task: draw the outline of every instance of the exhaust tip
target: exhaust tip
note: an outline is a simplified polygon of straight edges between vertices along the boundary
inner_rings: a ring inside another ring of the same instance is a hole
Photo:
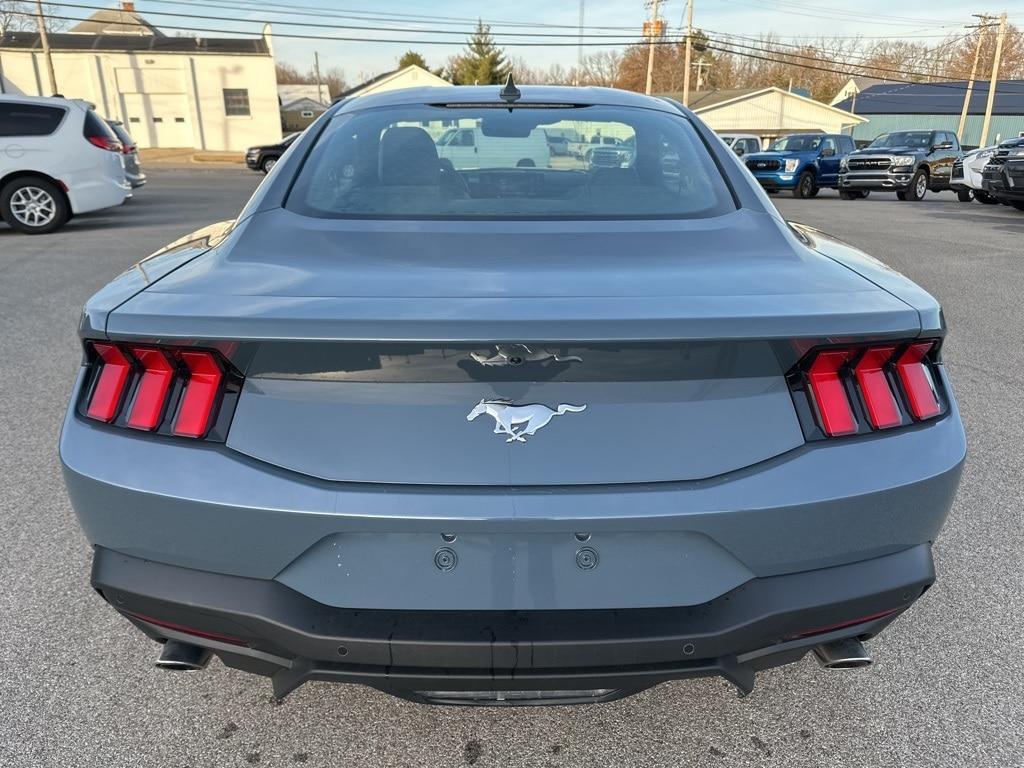
[[[815,646],[814,651],[819,663],[824,668],[840,670],[858,669],[870,666],[874,661],[861,642],[855,638],[851,638]]]
[[[167,640],[163,645],[155,666],[172,671],[192,671],[204,669],[213,654],[209,649],[173,640]]]

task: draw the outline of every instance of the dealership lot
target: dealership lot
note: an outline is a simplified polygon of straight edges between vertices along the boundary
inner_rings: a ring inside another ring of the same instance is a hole
[[[724,681],[673,682],[621,702],[591,707],[527,709],[450,709],[412,705],[366,689],[309,683],[278,706],[271,701],[269,682],[212,664],[205,672],[180,676],[152,668],[156,648],[105,606],[88,588],[89,551],[65,496],[56,455],[57,434],[80,355],[74,331],[81,305],[90,294],[142,255],[198,226],[234,215],[261,177],[235,169],[147,170],[151,181],[124,207],[77,219],[56,235],[31,238],[0,227],[0,361],[0,426],[6,438],[0,452],[0,494],[6,539],[0,550],[0,754],[3,765],[152,766],[312,765],[492,766],[903,765],[991,766],[1020,764],[1023,659],[1018,650],[1024,613],[1024,534],[1020,528],[1024,469],[1022,450],[1024,327],[1023,214],[1003,206],[959,205],[952,194],[930,195],[923,203],[896,203],[891,194],[845,203],[830,191],[813,200],[776,199],[784,215],[837,235],[901,270],[941,299],[952,332],[944,349],[968,433],[970,453],[960,495],[936,550],[940,581],[917,605],[870,647],[878,664],[865,672],[825,673],[811,660],[760,675],[756,691],[742,702]]]

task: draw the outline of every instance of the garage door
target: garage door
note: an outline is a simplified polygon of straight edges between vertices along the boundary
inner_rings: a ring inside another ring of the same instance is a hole
[[[141,147],[193,147],[195,143],[189,114],[188,101],[185,94],[160,94],[122,93],[128,131]]]

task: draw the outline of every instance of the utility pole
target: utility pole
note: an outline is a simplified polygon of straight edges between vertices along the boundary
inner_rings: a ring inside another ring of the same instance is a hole
[[[960,142],[963,143],[964,139],[964,131],[977,70],[981,49],[988,30],[990,26],[991,17],[983,14],[975,14],[975,16],[981,20],[981,23],[975,26],[979,31],[979,35],[974,54],[971,72],[966,91],[961,113],[957,135]]]
[[[655,54],[655,39],[658,28],[658,16],[659,0],[652,0],[652,14],[649,29],[649,52],[647,69],[645,93],[650,96],[652,89],[653,70]]]
[[[36,13],[41,43],[47,67],[51,91],[51,95],[55,95],[58,91],[55,74],[45,23],[41,0],[36,0]]]
[[[578,37],[577,66],[573,84],[577,86],[581,85],[583,72],[583,55],[585,0],[580,0],[578,14]]]
[[[330,103],[331,97],[329,93],[326,101],[323,100],[322,91],[322,82],[320,70],[318,52],[314,50],[314,69],[318,93],[317,99],[322,103]]]
[[[987,141],[994,101],[1002,55],[1002,50],[1008,14],[1004,11],[1001,15],[997,35],[995,52],[993,62],[985,114],[978,146],[984,146]]]
[[[684,62],[684,72],[683,103],[684,107],[688,107],[690,87],[690,75],[692,51],[693,13],[693,0],[687,0],[687,23]]]

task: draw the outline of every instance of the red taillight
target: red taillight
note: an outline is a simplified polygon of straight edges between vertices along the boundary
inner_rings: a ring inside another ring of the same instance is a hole
[[[828,436],[835,436],[851,434],[857,432],[857,426],[844,385],[839,373],[840,369],[852,356],[854,350],[841,349],[818,352],[807,374],[808,381],[823,429]]]
[[[121,142],[106,136],[98,135],[85,137],[91,144],[105,150],[121,153],[123,150],[123,146]]]
[[[911,412],[915,419],[922,420],[937,415],[941,410],[931,372],[925,360],[935,343],[930,341],[911,344],[900,356],[894,365],[906,395]]]
[[[811,350],[798,365],[790,379],[795,389],[794,396],[808,399],[812,410],[797,408],[809,438],[834,437],[855,434],[871,429],[887,429],[937,416],[944,411],[934,372],[935,363],[928,357],[938,342],[924,341],[898,342],[875,346],[845,346]],[[904,397],[896,392],[897,380]]]
[[[890,361],[895,350],[894,346],[868,348],[854,367],[854,374],[863,399],[868,418],[872,426],[878,429],[882,429],[899,425],[902,421],[900,411],[885,371],[886,364]]]
[[[219,392],[223,374],[217,361],[211,353],[202,351],[182,351],[179,356],[188,368],[190,373],[174,425],[173,434],[190,437],[201,437],[206,433]]]
[[[87,406],[87,415],[91,418],[106,422],[110,422],[116,417],[132,367],[131,363],[117,346],[110,344],[94,343],[92,346],[98,358],[100,367]]]
[[[217,352],[184,347],[87,342],[91,365],[89,394],[79,407],[79,411],[90,418],[140,430],[222,441],[224,437],[223,430],[213,432],[221,414],[230,417],[242,380],[241,375]]]
[[[247,645],[246,641],[236,637],[220,633],[197,629],[192,627],[158,619],[145,615],[127,611],[122,611],[125,615],[157,627],[168,629],[202,638],[240,646]]]
[[[160,349],[134,347],[130,350],[143,368],[126,424],[133,428],[151,431],[157,428],[160,422],[175,373],[174,367],[164,352]]]

